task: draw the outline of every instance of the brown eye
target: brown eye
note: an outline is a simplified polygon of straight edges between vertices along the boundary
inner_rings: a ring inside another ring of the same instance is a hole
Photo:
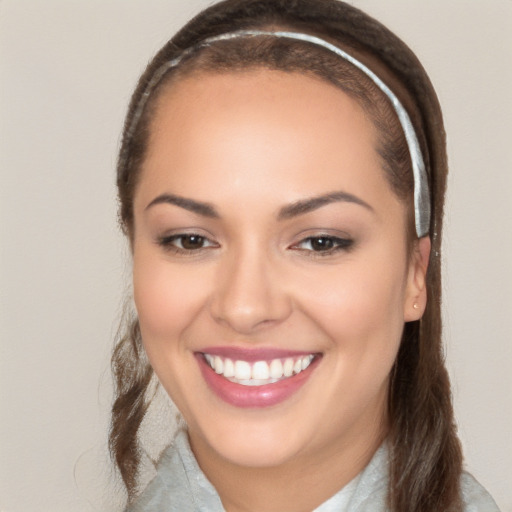
[[[181,247],[186,250],[192,250],[199,249],[203,247],[205,243],[205,238],[201,236],[195,235],[183,235],[180,237],[181,243]]]
[[[309,237],[304,239],[291,248],[311,253],[322,253],[328,255],[343,250],[348,250],[353,244],[353,239],[343,238],[325,235],[319,235],[321,236]]]
[[[204,236],[192,233],[191,234],[183,233],[174,235],[163,237],[158,240],[158,243],[167,250],[172,250],[184,253],[197,251],[218,246],[215,242]]]
[[[310,243],[312,250],[317,251],[324,251],[332,249],[334,246],[334,241],[332,238],[322,237],[318,237],[316,238],[312,238],[310,239]]]

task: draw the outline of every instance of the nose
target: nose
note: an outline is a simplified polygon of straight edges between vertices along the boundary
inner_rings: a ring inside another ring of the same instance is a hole
[[[215,321],[228,326],[238,333],[247,335],[257,332],[263,328],[283,322],[292,312],[292,302],[286,290],[283,274],[276,263],[265,252],[254,248],[235,252],[225,259],[218,270],[216,287],[211,303],[211,313]]]

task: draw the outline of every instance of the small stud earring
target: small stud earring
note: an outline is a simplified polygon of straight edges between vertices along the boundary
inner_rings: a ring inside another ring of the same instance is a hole
[[[419,304],[415,302],[413,305],[414,310],[415,309],[419,309]]]

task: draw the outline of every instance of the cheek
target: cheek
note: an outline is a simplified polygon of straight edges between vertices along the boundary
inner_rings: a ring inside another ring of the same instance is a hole
[[[134,250],[133,275],[134,298],[145,345],[154,344],[178,335],[185,329],[201,306],[204,289],[202,285],[201,275],[173,265],[160,256],[156,256],[143,248]]]
[[[381,264],[356,264],[335,269],[321,277],[316,276],[315,287],[312,293],[302,295],[301,302],[309,313],[323,329],[337,349],[354,358],[375,362],[381,357],[388,363],[394,359],[400,341],[404,323],[403,306],[405,283],[402,267],[386,266],[382,261]],[[304,282],[301,290],[309,289]]]
[[[153,251],[143,247],[134,249],[133,271],[134,300],[138,315],[143,344],[149,360],[161,383],[177,407],[183,414],[188,415],[188,407],[186,397],[200,391],[193,388],[197,380],[190,377],[197,372],[196,363],[186,344],[187,332],[204,303],[204,287],[200,284],[204,280],[200,273],[179,269],[160,255],[155,255]]]

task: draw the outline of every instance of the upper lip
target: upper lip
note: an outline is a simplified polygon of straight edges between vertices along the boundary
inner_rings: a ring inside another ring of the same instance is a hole
[[[212,355],[235,360],[241,360],[249,362],[253,362],[265,360],[269,360],[292,357],[296,357],[319,353],[316,351],[307,351],[271,348],[251,348],[223,346],[217,346],[215,347],[209,347],[198,351],[199,353]]]

